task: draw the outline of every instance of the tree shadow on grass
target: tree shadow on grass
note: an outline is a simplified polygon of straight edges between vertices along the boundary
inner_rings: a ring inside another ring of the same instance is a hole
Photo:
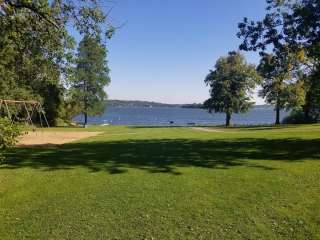
[[[226,169],[238,166],[243,166],[267,170],[273,170],[275,169],[264,164],[263,160],[271,160],[293,162],[309,159],[320,159],[320,139],[307,140],[295,139],[283,139],[279,140],[248,138],[247,139],[225,140],[221,139],[211,140],[167,139],[133,140],[78,143],[66,144],[62,146],[48,146],[29,148],[15,148],[8,156],[7,164],[0,165],[0,169],[7,169],[30,168],[47,171],[72,169],[78,167],[84,167],[93,172],[106,171],[112,174],[119,174],[127,172],[131,168],[139,169],[154,173],[166,173],[179,175],[178,167],[197,167],[215,169]],[[259,162],[253,162],[248,160],[262,160]]]
[[[251,130],[256,131],[275,130],[279,130],[279,129],[281,130],[286,129],[290,130],[291,129],[296,129],[300,126],[298,125],[268,125],[264,126],[247,126],[239,127],[239,129]]]

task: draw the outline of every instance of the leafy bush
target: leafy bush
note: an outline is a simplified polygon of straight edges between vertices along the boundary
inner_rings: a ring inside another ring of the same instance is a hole
[[[0,162],[4,160],[4,154],[7,149],[11,147],[16,143],[17,139],[17,138],[20,134],[20,131],[17,125],[11,123],[11,121],[7,118],[0,118]]]
[[[306,118],[306,117],[303,111],[293,111],[289,114],[291,115],[286,116],[282,121],[283,124],[300,124],[315,123],[316,121],[315,119],[308,117],[310,118]]]

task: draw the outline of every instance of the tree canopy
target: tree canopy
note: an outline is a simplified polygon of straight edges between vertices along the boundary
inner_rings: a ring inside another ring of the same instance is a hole
[[[45,0],[1,0],[0,6],[0,98],[26,100],[30,99],[37,100],[43,103],[50,124],[54,125],[59,118],[63,118],[70,117],[64,109],[66,106],[64,99],[68,91],[68,82],[71,78],[76,57],[75,52],[76,42],[67,30],[71,27],[76,30],[83,36],[87,35],[103,39],[111,37],[115,29],[110,25],[109,18],[97,0],[55,0],[51,1]]]
[[[285,51],[285,48],[281,55],[269,54],[264,53],[257,68],[258,72],[261,76],[263,80],[261,84],[262,89],[259,91],[259,95],[265,99],[267,103],[275,106],[276,115],[276,119],[275,124],[280,124],[280,110],[286,108],[300,104],[303,102],[302,98],[304,97],[299,80],[295,81],[294,71],[293,71],[292,56],[289,51]]]
[[[103,113],[105,108],[105,102],[106,94],[103,88],[111,81],[108,75],[109,71],[107,66],[106,55],[106,51],[99,38],[87,35],[86,35],[79,44],[78,55],[76,63],[77,63],[74,79],[71,84],[71,97],[77,100],[78,109],[79,113],[83,113],[85,118],[84,123],[86,126],[88,114],[90,116],[97,115]]]
[[[238,24],[239,31],[236,35],[243,40],[238,49],[246,51],[258,51],[262,58],[260,65],[260,73],[264,75],[263,91],[261,95],[267,98],[267,102],[273,102],[277,94],[278,104],[274,105],[279,106],[284,105],[283,101],[291,102],[291,106],[295,109],[299,108],[304,111],[306,118],[311,118],[315,121],[319,121],[319,103],[320,101],[319,86],[320,60],[320,1],[316,0],[299,0],[295,1],[287,0],[267,0],[266,14],[264,18],[258,21],[253,21],[245,17],[243,21]],[[283,90],[279,96],[279,89],[284,87],[284,79],[292,81],[289,87],[291,92],[285,98]],[[292,101],[292,91],[298,94],[298,98]],[[280,95],[282,99],[280,102]],[[300,99],[304,97],[303,101]]]
[[[206,76],[205,82],[210,88],[210,98],[204,102],[204,107],[210,111],[226,113],[226,125],[229,127],[232,113],[246,112],[255,103],[251,101],[250,95],[258,82],[259,78],[254,65],[247,63],[243,55],[237,52],[230,52],[228,56],[219,58],[215,65],[215,70],[210,70],[210,73]]]

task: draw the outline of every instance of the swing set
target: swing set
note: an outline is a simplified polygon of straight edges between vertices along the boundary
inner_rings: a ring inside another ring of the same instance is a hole
[[[42,127],[49,127],[49,123],[48,122],[44,111],[40,102],[36,101],[27,101],[21,100],[23,101],[15,100],[6,100],[0,99],[0,114],[3,113],[13,122],[23,122],[27,125],[35,126],[33,123],[33,119],[35,119],[36,115],[38,116],[41,128]]]

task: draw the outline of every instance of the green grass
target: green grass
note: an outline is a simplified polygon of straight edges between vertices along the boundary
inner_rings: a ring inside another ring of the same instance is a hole
[[[220,132],[200,132],[191,128],[133,127],[94,127],[84,130],[103,131],[102,135],[57,147],[17,148],[10,153],[7,163],[0,166],[0,239],[320,239],[320,125],[303,126],[231,128],[227,129],[219,128]],[[81,129],[56,128],[48,131],[85,131]]]

